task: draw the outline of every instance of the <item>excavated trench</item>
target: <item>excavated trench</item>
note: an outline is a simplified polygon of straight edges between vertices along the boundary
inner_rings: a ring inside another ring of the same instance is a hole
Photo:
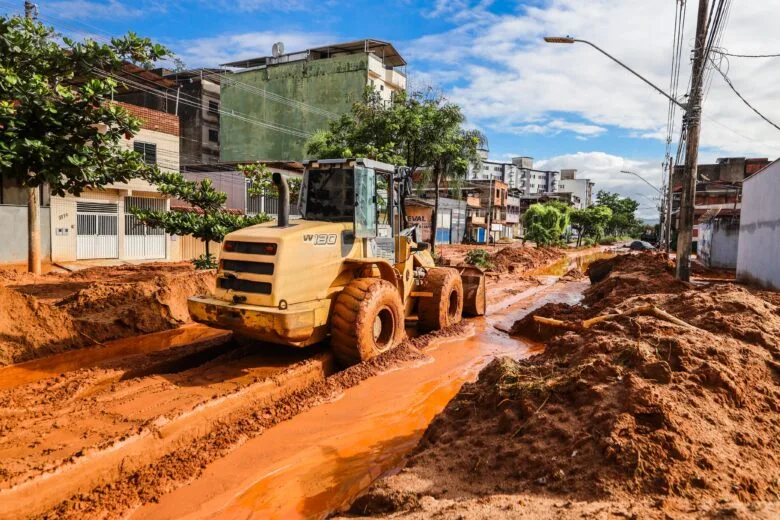
[[[193,324],[179,329],[106,343],[100,347],[68,352],[0,369],[0,518],[41,514],[90,494],[176,453],[181,447],[201,439],[241,414],[274,406],[320,385],[325,389],[338,369],[327,349],[244,348],[233,344],[229,333]],[[469,321],[468,334],[420,341],[424,354],[376,366],[343,387],[340,394],[311,399],[299,411],[286,411],[278,417],[292,417],[238,444],[206,465],[203,473],[185,485],[183,481],[133,512],[136,517],[322,517],[343,507],[380,475],[399,467],[406,453],[414,447],[430,421],[485,364],[498,355],[525,357],[541,347],[508,337],[502,330],[522,315],[549,301],[577,302],[585,282],[557,283],[559,277],[573,267],[581,267],[605,254],[577,253],[535,274],[541,283],[529,282],[519,290],[496,297],[506,282],[493,283],[488,318]],[[139,504],[120,510],[126,515]]]
[[[425,360],[380,374],[346,390],[335,399],[307,411],[251,440],[209,466],[198,479],[135,511],[133,518],[324,518],[346,506],[376,479],[401,467],[404,457],[417,443],[433,417],[441,411],[465,382],[473,380],[481,368],[496,356],[525,357],[539,351],[540,345],[512,338],[500,330],[539,306],[549,302],[577,303],[588,283],[579,281],[559,283],[556,275],[539,275],[542,283],[514,296],[511,305],[493,304],[487,318],[471,320],[469,335],[437,340],[425,349]],[[553,269],[568,271],[572,266],[583,267],[603,254],[570,259]]]

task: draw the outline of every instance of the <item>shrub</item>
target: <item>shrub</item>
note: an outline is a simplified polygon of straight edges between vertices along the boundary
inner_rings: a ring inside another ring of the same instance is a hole
[[[218,266],[215,256],[210,254],[204,254],[191,261],[197,270],[201,270],[216,269]]]
[[[485,269],[489,269],[492,268],[492,264],[490,260],[490,255],[486,250],[482,249],[473,249],[467,253],[465,260],[468,264]]]

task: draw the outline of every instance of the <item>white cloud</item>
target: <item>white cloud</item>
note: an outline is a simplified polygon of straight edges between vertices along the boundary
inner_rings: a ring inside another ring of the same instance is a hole
[[[616,127],[626,130],[631,136],[664,141],[666,134],[667,100],[635,77],[586,44],[554,45],[542,42],[543,35],[569,34],[594,42],[663,88],[668,88],[675,2],[649,2],[645,0],[550,0],[537,7],[522,7],[514,13],[499,15],[488,11],[483,4],[438,1],[434,12],[438,16],[449,16],[456,27],[443,33],[427,35],[405,45],[403,49],[413,66],[425,68],[431,77],[442,79],[452,99],[462,105],[470,118],[489,128],[513,128],[528,132],[541,131],[542,122],[572,114],[595,128]],[[751,113],[714,71],[703,112],[702,145],[726,154],[777,157],[780,153],[780,133]],[[780,44],[767,36],[775,33],[775,14],[780,8],[780,0],[739,4],[732,9],[721,45],[732,52],[779,52]],[[780,76],[777,60],[731,58],[729,75],[743,95],[774,121],[780,121],[780,108],[774,90]],[[682,57],[681,91],[687,84],[696,8],[689,8]],[[678,109],[676,138],[682,113]],[[570,129],[582,137],[589,134]]]
[[[274,43],[280,41],[284,43],[286,52],[292,52],[322,45],[334,41],[334,37],[325,33],[297,31],[280,32],[270,31],[262,31],[238,34],[233,34],[169,42],[170,46],[185,63],[189,67],[210,66],[246,58],[253,58],[271,55],[271,48]]]
[[[537,161],[534,166],[540,169],[559,170],[563,168],[577,168],[577,178],[587,178],[594,182],[594,201],[597,190],[604,190],[618,193],[622,196],[632,198],[640,203],[639,217],[646,220],[658,220],[658,211],[654,207],[658,203],[652,199],[660,195],[656,190],[638,178],[630,174],[621,173],[622,170],[635,172],[655,186],[660,188],[662,184],[660,162],[632,160],[628,158],[597,151],[561,155]]]

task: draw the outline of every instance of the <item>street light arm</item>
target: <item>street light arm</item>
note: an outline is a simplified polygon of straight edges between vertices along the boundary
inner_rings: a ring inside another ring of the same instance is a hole
[[[675,104],[684,110],[687,110],[687,105],[679,102],[662,89],[651,82],[622,62],[607,52],[591,42],[586,40],[572,38],[571,41],[576,42],[584,43],[592,47],[606,56],[630,72],[641,80]]]
[[[622,170],[619,172],[633,175],[639,178],[655,190],[660,194],[661,193],[661,189],[660,189],[651,183],[643,177],[637,173],[630,171]]]

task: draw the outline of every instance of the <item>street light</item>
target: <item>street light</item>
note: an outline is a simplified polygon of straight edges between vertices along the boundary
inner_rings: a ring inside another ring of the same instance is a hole
[[[676,100],[662,89],[654,84],[619,60],[588,40],[577,39],[567,36],[547,36],[543,38],[546,43],[561,44],[572,44],[576,42],[587,44],[603,54],[650,86],[659,93],[681,108],[687,111],[688,107],[687,105]]]
[[[621,170],[620,173],[630,174],[636,176],[658,192],[660,194],[662,190],[651,183],[643,177],[637,173],[631,171]]]

